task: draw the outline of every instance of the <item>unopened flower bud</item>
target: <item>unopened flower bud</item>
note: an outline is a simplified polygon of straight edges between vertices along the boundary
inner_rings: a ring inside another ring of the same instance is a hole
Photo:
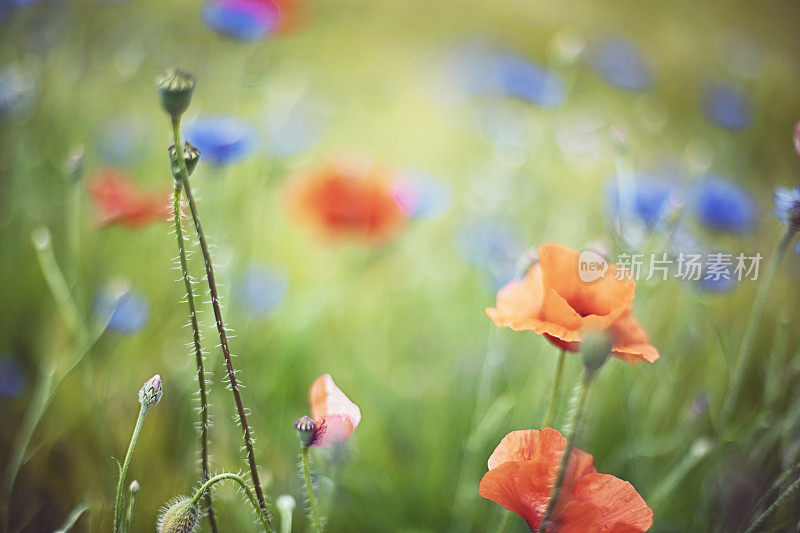
[[[64,175],[67,180],[71,182],[77,182],[81,180],[85,172],[85,161],[84,150],[81,145],[76,145],[70,152],[64,164]]]
[[[191,176],[198,163],[201,154],[200,150],[187,141],[184,141],[184,159],[188,175]],[[171,164],[171,168],[173,176],[178,183],[181,179],[179,161],[177,157],[177,152],[174,145],[169,147],[169,155]]]
[[[198,509],[196,505],[193,505],[189,498],[182,498],[174,501],[163,508],[158,521],[158,533],[192,533],[195,529],[198,520]]]
[[[612,348],[612,344],[608,335],[601,333],[591,332],[585,336],[581,344],[581,357],[588,376],[594,374],[605,362],[610,354]]]
[[[165,110],[173,119],[181,116],[189,107],[195,85],[195,79],[192,75],[177,68],[172,68],[162,73],[157,79],[157,85],[162,106]]]
[[[131,494],[135,495],[136,493],[137,495],[140,490],[140,486],[137,480],[135,480],[131,482],[129,489]]]
[[[297,431],[302,447],[308,447],[313,443],[317,430],[317,423],[311,418],[307,416],[303,416],[295,422],[294,426]]]
[[[161,378],[159,374],[156,374],[145,383],[139,392],[139,401],[141,405],[149,409],[155,406],[160,400],[163,394]]]

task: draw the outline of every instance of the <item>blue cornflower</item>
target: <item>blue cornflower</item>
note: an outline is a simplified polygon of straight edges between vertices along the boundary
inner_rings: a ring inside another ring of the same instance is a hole
[[[253,266],[246,271],[237,282],[235,286],[235,293],[237,302],[244,310],[253,315],[270,315],[283,300],[288,290],[288,276],[284,270],[276,269],[270,269],[260,266]]]
[[[107,330],[128,334],[137,332],[145,327],[149,319],[150,310],[148,302],[144,295],[136,291],[125,289],[121,290],[117,287],[109,286],[98,291],[94,300],[94,306],[95,314],[103,318],[108,317]]]
[[[670,180],[648,175],[637,175],[627,191],[620,187],[619,180],[610,181],[607,188],[607,201],[612,214],[615,218],[621,215],[620,205],[624,205],[643,223],[650,228],[655,228],[665,220],[681,202],[682,194],[678,185]]]
[[[800,231],[800,187],[790,188],[779,187],[775,192],[774,203],[775,204],[774,215],[793,232]],[[795,253],[800,253],[800,240],[795,247]]]
[[[258,135],[254,128],[248,124],[232,116],[219,115],[202,117],[194,120],[187,126],[187,139],[201,151],[201,159],[218,166],[222,166],[234,163],[251,155],[257,147]]]
[[[755,202],[751,194],[731,180],[717,176],[710,175],[703,179],[694,189],[694,213],[700,222],[709,229],[737,234],[743,234],[753,229],[756,221],[757,210]]]
[[[609,83],[620,88],[631,90],[646,90],[654,84],[654,76],[651,68],[640,51],[634,43],[620,37],[613,37],[600,42],[591,52],[589,56],[589,62],[598,74]]]
[[[205,4],[201,13],[206,23],[211,29],[234,38],[246,41],[253,41],[265,38],[277,28],[280,20],[280,15],[273,3],[269,2],[250,0],[215,0]]]
[[[710,120],[721,127],[730,130],[742,130],[747,128],[752,124],[753,118],[752,106],[749,97],[740,90],[729,84],[712,82],[705,85],[702,92],[703,109]]]
[[[0,358],[0,396],[14,398],[20,396],[24,390],[27,382],[27,376],[24,367],[14,358],[4,353]]]

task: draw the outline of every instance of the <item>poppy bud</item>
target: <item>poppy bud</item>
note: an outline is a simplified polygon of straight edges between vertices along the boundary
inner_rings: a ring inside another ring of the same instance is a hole
[[[76,145],[70,152],[64,164],[64,174],[66,179],[71,182],[77,182],[81,180],[85,171],[85,163],[84,150],[82,146]]]
[[[612,343],[607,335],[600,333],[589,333],[582,342],[581,357],[586,371],[588,375],[593,375],[605,362],[610,354],[612,347]]]
[[[131,482],[129,489],[131,494],[134,495],[138,494],[140,490],[140,486],[137,480],[135,480]]]
[[[180,498],[167,505],[162,511],[158,520],[158,533],[192,533],[197,525],[198,513],[197,506],[192,504],[190,498]]]
[[[148,408],[148,409],[154,407],[160,400],[163,394],[162,384],[160,375],[156,374],[145,383],[139,392],[139,401],[142,406]]]
[[[196,82],[194,76],[177,68],[171,68],[160,75],[157,79],[157,85],[162,106],[165,110],[173,119],[181,116],[189,107]]]
[[[315,438],[317,430],[317,423],[311,418],[307,416],[303,416],[295,422],[294,426],[297,431],[301,444],[305,448],[311,445]]]
[[[184,159],[188,175],[191,176],[198,163],[201,154],[200,150],[187,141],[184,141]],[[180,183],[180,168],[175,145],[171,145],[169,148],[169,155],[171,164],[171,168],[173,176]]]

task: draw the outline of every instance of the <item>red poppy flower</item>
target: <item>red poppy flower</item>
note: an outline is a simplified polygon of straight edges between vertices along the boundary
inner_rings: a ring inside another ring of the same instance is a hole
[[[118,170],[109,168],[103,168],[96,172],[90,180],[88,188],[94,204],[99,225],[103,227],[117,224],[128,228],[135,229],[145,227],[158,220],[168,220],[172,211],[169,191],[151,192],[142,192],[133,180]]]
[[[579,255],[577,251],[559,244],[550,243],[539,246],[539,261],[529,269],[524,279],[510,282],[498,292],[496,307],[486,309],[487,316],[499,327],[508,327],[516,331],[530,330],[543,335],[555,345],[570,351],[578,351],[583,334],[588,331],[606,331],[614,341],[612,354],[630,363],[640,360],[653,362],[659,358],[659,353],[649,342],[647,333],[633,316],[631,308],[635,293],[635,281],[617,278],[618,265],[610,264],[604,276],[592,282],[583,282],[579,276]]]
[[[312,384],[309,391],[309,400],[312,417],[316,425],[313,435],[309,442],[309,446],[327,447],[345,440],[360,423],[361,415],[359,407],[354,403],[338,388],[329,374],[324,374],[315,380]]]
[[[479,488],[480,495],[521,516],[533,531],[538,530],[545,515],[567,441],[559,432],[551,428],[515,431],[505,436],[488,460],[489,471],[482,478]],[[592,455],[573,447],[558,500],[550,519],[548,533],[598,533],[602,532],[631,533],[648,531],[653,522],[653,512],[631,484],[608,474],[596,473]]]
[[[359,240],[372,244],[385,243],[395,238],[406,219],[406,215],[394,198],[389,177],[375,165],[353,162],[338,161],[315,168],[294,182],[289,188],[289,200],[292,208],[298,218],[310,225],[320,234],[332,240]]]

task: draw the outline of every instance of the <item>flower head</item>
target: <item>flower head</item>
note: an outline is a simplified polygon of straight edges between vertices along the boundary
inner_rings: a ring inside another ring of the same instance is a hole
[[[100,226],[120,225],[126,228],[137,229],[145,227],[159,220],[167,221],[170,214],[170,192],[166,190],[154,192],[145,192],[141,191],[135,181],[121,171],[110,168],[102,168],[90,178],[88,186],[95,208],[97,220]]]
[[[638,91],[647,89],[654,84],[654,76],[650,66],[636,45],[630,41],[620,37],[614,37],[605,40],[596,45],[589,55],[589,62],[598,74],[610,84],[624,89]]]
[[[774,215],[781,220],[784,225],[795,230],[800,230],[800,187],[790,188],[779,187],[775,192],[774,201],[775,206]]]
[[[151,408],[158,404],[163,394],[162,384],[160,375],[156,374],[145,383],[139,392],[139,401],[142,406],[147,408]]]
[[[395,238],[408,217],[394,197],[389,176],[376,165],[351,162],[337,161],[313,169],[293,182],[288,191],[290,204],[297,218],[311,226],[321,235],[332,240],[359,240],[371,244],[383,244]]]
[[[180,117],[188,108],[191,102],[192,96],[196,83],[196,81],[193,75],[178,68],[171,68],[162,73],[156,80],[159,96],[164,109],[171,117]]]
[[[312,417],[303,417],[296,422],[295,426],[304,446],[329,447],[345,440],[354,430],[360,422],[361,416],[360,410],[336,385],[329,374],[325,374],[316,379],[312,384],[309,391],[309,400]]]
[[[736,183],[728,179],[713,175],[705,178],[698,184],[695,190],[694,207],[695,214],[703,225],[713,230],[737,234],[747,233],[755,227],[757,211],[755,202],[751,194]]]
[[[244,159],[253,154],[257,147],[258,141],[258,134],[252,126],[233,116],[225,115],[203,116],[187,124],[187,137],[211,164],[218,166],[223,166],[235,163]]]
[[[179,498],[167,504],[162,510],[158,519],[157,528],[159,533],[192,533],[195,529],[197,524],[199,512],[198,507],[192,504],[190,498]]]
[[[268,0],[215,0],[205,4],[202,11],[203,17],[207,25],[214,30],[230,37],[245,41],[255,41],[265,38],[275,31],[279,22],[279,13],[276,5]]]
[[[627,279],[617,279],[618,265],[610,264],[604,276],[591,282],[583,282],[579,275],[579,253],[561,244],[549,243],[540,246],[538,250],[539,261],[529,269],[524,279],[511,281],[498,292],[496,307],[486,309],[487,316],[499,327],[508,327],[517,331],[533,331],[544,336],[555,345],[570,351],[578,351],[584,334],[591,331],[607,333],[613,341],[612,354],[632,364],[640,359],[651,363],[658,359],[659,353],[649,342],[647,333],[633,316],[631,308],[635,293],[635,281]]]
[[[746,129],[752,124],[753,118],[752,105],[747,95],[736,87],[726,83],[712,82],[706,84],[703,89],[702,99],[705,113],[710,120],[722,128],[734,131]]]
[[[539,430],[514,431],[505,436],[487,461],[489,470],[483,477],[479,486],[480,495],[521,516],[534,532],[540,527],[548,506],[551,492],[557,477],[562,455],[568,442],[558,431],[550,428]],[[611,531],[644,532],[653,524],[653,513],[631,484],[608,474],[599,474],[593,464],[593,456],[574,447],[570,455],[560,495],[550,520],[552,527],[548,531],[603,532]]]

